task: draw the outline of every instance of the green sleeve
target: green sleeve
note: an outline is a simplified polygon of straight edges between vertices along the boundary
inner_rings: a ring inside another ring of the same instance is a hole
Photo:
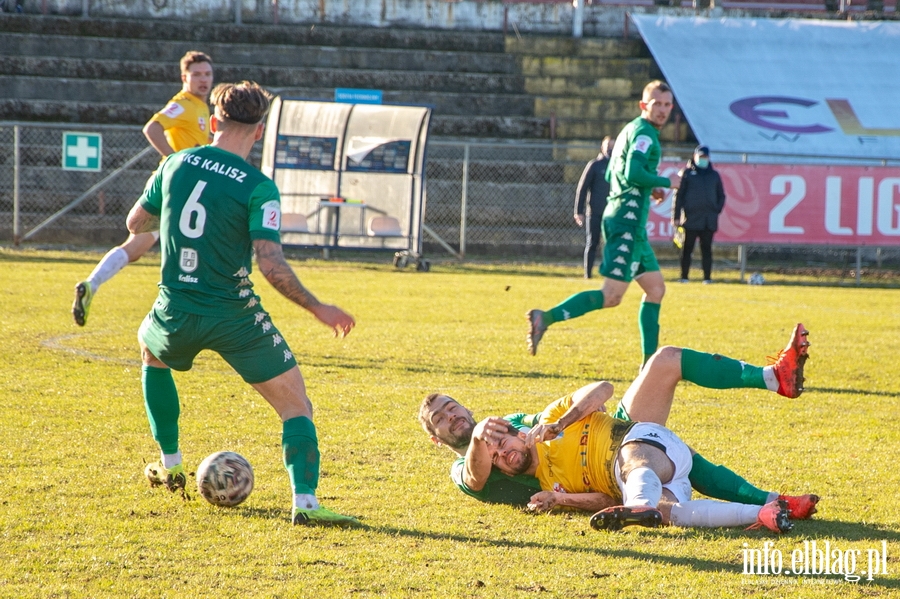
[[[493,467],[485,486],[479,491],[474,491],[465,484],[463,477],[465,458],[458,458],[451,467],[450,477],[462,493],[484,502],[526,506],[532,495],[542,490],[538,478],[528,475],[507,476]],[[526,431],[538,424],[542,413],[533,414],[515,413],[503,417],[517,430]]]
[[[624,176],[626,182],[630,185],[641,188],[650,188],[663,187],[668,188],[671,184],[669,178],[658,176],[654,169],[648,168],[647,159],[647,153],[638,151],[633,148],[630,149],[625,163]]]
[[[481,501],[489,503],[496,503],[525,506],[533,495],[541,490],[539,480],[533,476],[521,475],[511,477],[493,469],[484,487],[479,491],[475,491],[467,487],[463,481],[464,458],[458,458],[451,467],[451,479],[463,493]]]
[[[512,426],[518,430],[528,429],[533,428],[537,423],[538,425],[542,413],[531,414],[521,413],[516,413],[505,416],[503,419],[508,421]]]
[[[281,220],[280,195],[277,188],[271,179],[266,178],[251,192],[248,209],[248,226],[251,239],[264,239],[280,243],[280,230]]]
[[[154,216],[160,216],[162,204],[162,174],[163,166],[169,161],[167,156],[160,166],[150,177],[147,182],[144,190],[138,201],[140,206],[150,214]]]

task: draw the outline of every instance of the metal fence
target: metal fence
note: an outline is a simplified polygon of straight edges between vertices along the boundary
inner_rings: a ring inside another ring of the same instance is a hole
[[[138,127],[26,123],[0,123],[0,238],[10,241],[81,244],[119,243],[126,235],[124,220],[158,161]],[[574,225],[571,214],[575,185],[586,161],[596,154],[596,148],[561,144],[495,144],[431,141],[428,147],[426,227],[428,242],[460,257],[470,253],[515,253],[525,249],[546,253],[570,252],[583,244],[583,232]],[[101,133],[102,137],[102,161],[97,172],[63,169],[65,132]],[[259,165],[261,149],[257,144],[249,162]]]
[[[516,259],[558,258],[579,261],[584,243],[584,231],[574,224],[573,209],[576,186],[586,162],[597,155],[598,147],[581,144],[453,141],[432,139],[427,146],[426,199],[424,246],[425,254]],[[156,153],[149,147],[139,127],[26,123],[0,123],[0,240],[93,246],[118,244],[128,235],[123,222],[158,161]],[[852,278],[867,268],[900,270],[900,248],[771,247],[767,246],[728,248],[721,244],[716,256],[741,264],[744,270],[785,267],[829,268]],[[102,133],[102,162],[97,172],[63,170],[63,133],[72,131]],[[666,148],[668,158],[686,159],[692,148]],[[670,245],[658,245],[660,258],[675,258]],[[262,151],[258,143],[249,159],[258,166]]]
[[[32,124],[0,123],[0,237],[14,242],[25,241],[80,244],[117,243],[123,240],[127,233],[124,226],[125,218],[159,159],[137,127],[66,124]],[[98,133],[102,136],[99,169],[77,168],[68,171],[64,167],[64,147],[65,133]]]
[[[428,147],[426,226],[455,248],[460,256],[472,254],[497,254],[520,255],[524,252],[548,255],[574,255],[584,243],[584,231],[575,225],[573,217],[575,189],[586,162],[597,155],[599,147],[576,144],[538,144],[432,141]]]

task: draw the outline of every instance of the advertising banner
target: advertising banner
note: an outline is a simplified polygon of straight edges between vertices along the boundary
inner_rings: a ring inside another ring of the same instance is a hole
[[[900,23],[887,21],[831,21],[807,19],[769,19],[680,17],[636,14],[631,16],[673,91],[677,101],[698,140],[715,152],[900,160],[900,112],[892,109],[886,99],[900,95]]]
[[[749,164],[716,164],[715,168],[722,178],[727,199],[716,236],[716,243],[783,245],[886,246],[900,246],[900,168],[874,167]],[[672,238],[671,216],[673,195],[669,192],[665,200],[651,209],[648,230],[651,241],[660,241]],[[659,172],[667,177],[682,168],[684,164],[662,163]]]

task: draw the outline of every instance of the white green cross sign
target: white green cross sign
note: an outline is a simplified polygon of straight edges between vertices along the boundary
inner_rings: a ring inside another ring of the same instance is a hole
[[[66,170],[99,172],[101,169],[102,145],[102,135],[97,133],[63,132],[62,159],[62,168]]]

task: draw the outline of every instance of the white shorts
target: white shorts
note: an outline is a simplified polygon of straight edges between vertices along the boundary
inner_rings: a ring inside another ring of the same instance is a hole
[[[625,436],[622,442],[623,447],[627,442],[642,441],[664,450],[667,456],[674,464],[675,470],[672,480],[662,485],[664,489],[669,490],[675,497],[678,502],[690,501],[692,491],[691,485],[688,477],[692,466],[692,455],[689,447],[669,429],[654,423],[636,423]],[[623,491],[623,504],[627,504],[629,499],[624,492],[624,482],[621,477],[621,471],[617,460],[615,468],[615,473],[617,484]]]

